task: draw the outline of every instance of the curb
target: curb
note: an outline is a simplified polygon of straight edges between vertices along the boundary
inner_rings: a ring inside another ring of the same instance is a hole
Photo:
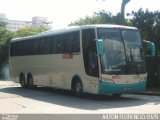
[[[0,81],[0,87],[16,87],[20,86],[20,84],[9,81]]]
[[[156,96],[160,96],[160,92],[146,92],[142,93],[136,93],[140,95],[145,95]]]
[[[19,85],[0,85],[0,87],[17,87],[21,85]]]

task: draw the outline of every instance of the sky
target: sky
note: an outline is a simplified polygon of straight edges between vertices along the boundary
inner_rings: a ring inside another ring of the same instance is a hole
[[[89,16],[93,15],[94,12],[98,12],[102,10],[104,10],[110,12],[114,15],[120,11],[121,4],[122,0],[0,0],[0,13],[4,13],[8,19],[14,20],[31,21],[33,16],[36,16],[47,17],[49,22],[53,22],[52,26],[55,28],[64,27],[80,18],[84,18],[85,16]],[[136,11],[140,9],[140,8],[147,9],[147,8],[151,11],[155,11],[160,10],[160,1],[158,0],[131,0],[126,6],[126,13],[131,13],[131,11]]]

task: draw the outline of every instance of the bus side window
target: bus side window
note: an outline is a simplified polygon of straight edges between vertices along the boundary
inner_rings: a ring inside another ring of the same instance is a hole
[[[79,33],[77,30],[76,32],[72,32],[65,34],[64,35],[63,39],[64,51],[65,53],[69,53],[80,52],[80,44],[79,37]]]
[[[30,46],[28,41],[26,41],[28,40],[24,41],[25,47],[24,53],[25,55],[29,55],[29,48]]]
[[[48,36],[48,54],[53,54],[53,43],[52,36]]]
[[[39,39],[36,39],[35,46],[35,52],[34,50],[35,54],[39,54],[39,42],[40,44]]]
[[[72,53],[70,45],[71,45],[71,41],[72,37],[70,34],[64,34],[63,37],[63,52],[66,53]]]
[[[80,38],[79,33],[79,31],[75,31],[77,32],[74,32],[72,39],[72,51],[75,52],[80,52],[80,41],[79,36]]]
[[[51,52],[52,54],[56,54],[57,52],[57,45],[56,47],[57,41],[57,36],[52,36],[51,39],[51,43],[50,48],[51,46]]]
[[[60,36],[59,34],[57,41],[57,47],[56,45],[57,50],[56,48],[58,54],[63,52],[64,50],[63,41],[63,37],[62,36],[64,35]]]

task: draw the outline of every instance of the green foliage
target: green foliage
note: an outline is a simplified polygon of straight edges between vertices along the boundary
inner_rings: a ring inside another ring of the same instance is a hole
[[[42,27],[34,27],[30,26],[32,27],[26,27],[21,29],[17,31],[16,36],[19,37],[23,37],[28,36],[35,35],[44,31],[46,31],[46,29],[45,28],[41,26]]]
[[[0,22],[0,65],[4,64],[2,63],[7,63],[8,59],[9,44],[10,40],[16,35],[14,33],[7,30],[6,27],[6,23],[2,22]]]
[[[159,39],[160,41],[160,12],[158,11],[152,12],[148,10],[148,9],[144,11],[143,9],[140,9],[136,12],[132,12],[133,19],[125,19],[125,21],[122,20],[122,16],[119,12],[117,15],[113,15],[109,12],[103,10],[97,13],[95,13],[91,16],[87,16],[84,18],[80,18],[80,19],[76,21],[71,23],[70,25],[78,25],[95,24],[115,24],[124,25],[133,26],[137,27],[140,31],[143,39],[148,40],[152,42],[158,42],[158,43],[160,47]]]
[[[141,9],[139,10],[137,11],[139,12],[133,12],[133,16],[134,16],[132,20],[133,25],[137,27],[141,32],[143,39],[153,40],[154,36],[154,30],[156,26],[155,25],[155,20],[156,14],[153,12],[149,12],[148,10],[144,11]]]
[[[80,19],[76,21],[71,23],[70,25],[79,25],[94,24],[117,24],[121,25],[119,24],[127,25],[129,24],[127,20],[124,21],[126,22],[123,22],[121,14],[119,13],[116,15],[115,16],[113,15],[109,12],[103,10],[97,13],[94,13],[93,16],[87,16],[84,18],[80,18]]]
[[[71,25],[83,25],[92,24],[96,24],[97,20],[98,22],[99,17],[94,15],[92,16],[86,16],[85,18],[81,18],[78,20],[70,24]]]
[[[6,28],[7,23],[2,21],[0,21],[0,30],[2,28]]]
[[[158,51],[160,51],[160,12],[158,11],[153,11],[155,12],[149,11],[147,8],[145,11],[142,9],[140,9],[136,12],[132,12],[133,17],[132,21],[133,25],[137,27],[140,31],[142,36],[142,38],[155,43],[156,44],[156,48],[159,49],[155,52],[157,52],[156,54],[158,55]]]
[[[134,16],[132,20],[133,25],[139,28],[144,39],[153,40],[159,40],[160,38],[160,12],[158,11],[153,12],[147,11],[149,10],[144,11],[141,9],[139,10],[137,11],[139,12],[133,12],[133,16]]]
[[[46,30],[45,28],[41,27],[28,27],[21,29],[15,33],[15,32],[8,31],[6,27],[7,24],[4,22],[0,22],[0,67],[3,64],[8,62],[9,50],[9,44],[11,39],[15,37],[23,37],[31,35],[33,35],[37,34]]]

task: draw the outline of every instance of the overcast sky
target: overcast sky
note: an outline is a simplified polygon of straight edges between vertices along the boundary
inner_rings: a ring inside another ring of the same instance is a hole
[[[59,27],[66,26],[72,22],[80,18],[82,18],[88,15],[92,15],[94,13],[92,12],[97,12],[101,10],[105,10],[110,12],[113,14],[115,14],[120,11],[121,4],[122,0],[72,0],[0,0],[0,13],[5,13],[7,18],[14,20],[24,20],[31,21],[33,16],[49,17],[48,18],[48,20],[53,22],[53,27]],[[141,8],[145,9],[147,8],[152,11],[160,10],[160,1],[158,0],[130,0],[132,1],[128,3],[126,7],[126,13],[130,13],[132,10],[136,11]]]

